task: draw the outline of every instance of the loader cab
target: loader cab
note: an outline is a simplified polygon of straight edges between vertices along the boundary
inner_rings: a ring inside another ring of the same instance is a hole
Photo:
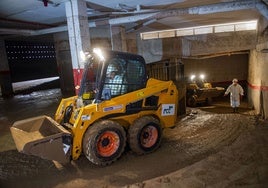
[[[91,54],[86,62],[82,79],[80,91],[78,96],[82,98],[84,103],[88,104],[93,102],[98,103],[105,100],[109,100],[113,98],[136,90],[141,89],[146,87],[147,77],[145,67],[145,63],[144,59],[140,56],[121,52],[109,51],[102,51],[100,56],[100,52]]]

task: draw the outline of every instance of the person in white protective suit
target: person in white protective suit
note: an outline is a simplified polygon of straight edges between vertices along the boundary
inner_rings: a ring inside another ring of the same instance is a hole
[[[232,82],[233,82],[226,90],[225,94],[223,95],[226,96],[230,93],[230,104],[233,109],[233,112],[238,112],[238,108],[240,105],[240,97],[241,99],[244,94],[244,91],[242,87],[238,83],[238,81],[235,77]]]

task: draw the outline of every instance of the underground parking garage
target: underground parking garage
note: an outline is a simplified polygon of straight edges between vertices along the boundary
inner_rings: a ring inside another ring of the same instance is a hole
[[[268,84],[267,64],[268,52],[268,2],[264,0],[227,1],[211,0],[203,2],[178,1],[172,0],[167,2],[103,1],[75,0],[67,1],[57,0],[25,1],[21,3],[4,0],[0,2],[1,17],[0,26],[0,80],[1,88],[0,107],[0,183],[2,187],[113,187],[268,187],[268,124],[267,120],[268,108],[267,100]],[[235,77],[244,90],[238,110],[235,114],[230,105],[230,95],[224,96],[224,93]],[[105,81],[112,68],[116,73],[120,72],[122,81],[113,86],[121,85],[120,94],[116,94],[107,87],[112,84]],[[86,93],[83,89],[86,84],[86,71],[90,72],[91,62],[96,80],[101,80],[98,88]],[[196,102],[194,106],[187,106],[188,81],[194,74],[197,80],[190,80],[201,95],[196,94]],[[209,103],[201,98],[218,88],[224,88],[210,99]],[[196,84],[199,75],[203,75],[202,82],[211,86],[209,89]],[[54,160],[60,152],[68,161],[64,163]],[[135,128],[145,122],[150,122],[141,129]],[[58,109],[65,108],[64,99],[69,105],[63,111]],[[68,100],[73,96],[78,96],[73,100]],[[117,50],[121,53],[109,53]],[[83,103],[78,105],[81,97]]]

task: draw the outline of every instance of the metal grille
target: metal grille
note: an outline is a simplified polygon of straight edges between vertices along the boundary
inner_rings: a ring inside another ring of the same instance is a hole
[[[169,60],[165,60],[157,62],[150,63],[146,65],[147,67],[148,76],[151,78],[153,78],[165,81],[171,80],[176,81],[183,81],[184,79],[184,67],[182,63],[180,62],[174,62],[168,59]]]
[[[39,43],[35,42],[15,41],[6,41],[6,51],[12,79],[13,82],[20,81],[30,80],[34,79],[50,77],[54,76],[58,76],[57,66],[56,61],[56,57],[54,45],[53,43]]]
[[[147,64],[147,68],[149,77],[151,78],[155,78],[157,79],[166,81],[169,80],[169,61],[162,61],[162,62]]]

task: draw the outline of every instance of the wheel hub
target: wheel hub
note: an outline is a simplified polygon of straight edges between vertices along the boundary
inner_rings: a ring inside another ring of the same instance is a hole
[[[102,133],[99,138],[97,144],[97,148],[99,155],[101,155],[103,157],[109,157],[113,155],[119,148],[120,144],[120,140],[119,135],[115,132],[111,131],[107,131],[103,133]]]
[[[150,148],[151,147],[157,142],[158,138],[158,131],[156,127],[150,125],[150,126],[145,127],[142,131],[141,142],[142,146],[146,148]]]
[[[149,132],[144,132],[143,134],[143,138],[146,139],[148,139],[149,135]]]
[[[102,141],[102,145],[103,147],[107,147],[109,145],[110,141],[110,139],[108,138],[104,138]]]

